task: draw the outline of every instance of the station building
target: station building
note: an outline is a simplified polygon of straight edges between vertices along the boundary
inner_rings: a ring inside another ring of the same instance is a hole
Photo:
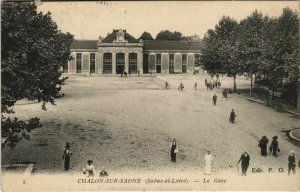
[[[163,73],[191,73],[199,69],[199,62],[201,42],[180,41],[176,41],[138,40],[129,34],[124,30],[118,29],[109,34],[104,38],[99,37],[99,40],[74,40],[71,46],[71,60],[63,66],[63,72],[70,74],[119,74],[124,70],[132,74]]]

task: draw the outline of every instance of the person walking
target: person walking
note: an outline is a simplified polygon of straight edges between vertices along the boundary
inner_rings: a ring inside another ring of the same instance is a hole
[[[218,95],[214,94],[212,99],[213,101],[214,106],[216,106],[217,100],[217,96]]]
[[[88,160],[85,168],[83,172],[84,174],[87,173],[88,174],[87,177],[93,177],[94,175],[95,168],[94,167],[92,164],[94,162],[92,160]]]
[[[173,139],[170,146],[171,148],[171,161],[176,163],[176,155],[178,152],[178,147],[175,139]]]
[[[261,155],[263,156],[267,156],[267,145],[269,141],[267,137],[265,136],[264,135],[260,141],[259,139],[259,144],[258,145],[261,149]]]
[[[212,162],[213,158],[210,152],[211,151],[207,151],[207,153],[204,158],[205,162],[204,173],[206,175],[211,175],[212,173]]]
[[[230,114],[229,121],[232,123],[234,123],[236,115],[234,111],[234,110],[233,108]]]
[[[206,78],[205,81],[205,86],[207,87],[208,82]]]
[[[179,86],[179,90],[182,91],[184,88],[182,81]]]
[[[70,149],[71,147],[69,143],[66,143],[65,149],[63,155],[64,164],[64,168],[67,172],[69,170],[70,164],[70,160],[72,153]]]
[[[275,135],[272,140],[271,145],[269,148],[270,152],[270,154],[271,152],[273,156],[277,157],[277,152],[280,152],[278,141],[277,142],[278,136]]]
[[[195,82],[194,85],[194,89],[197,90],[197,82]]]
[[[292,170],[293,174],[295,174],[296,162],[295,156],[295,152],[293,151],[294,150],[290,151],[290,153],[288,157],[288,175],[290,175],[290,173]]]
[[[165,81],[165,89],[168,89],[168,83],[169,82]]]
[[[242,175],[240,176],[246,176],[249,165],[250,159],[250,155],[245,151],[241,156],[237,164],[239,164],[241,162]]]

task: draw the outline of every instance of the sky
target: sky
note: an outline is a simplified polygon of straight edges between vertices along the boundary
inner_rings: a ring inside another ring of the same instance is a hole
[[[181,1],[162,1],[158,2],[144,1],[132,1],[128,2],[120,1],[107,1],[75,2],[45,2],[38,6],[38,10],[44,13],[51,12],[53,20],[57,23],[59,29],[64,32],[69,32],[74,35],[75,39],[97,39],[101,36],[104,37],[114,29],[125,29],[128,33],[137,38],[145,31],[149,32],[154,38],[162,30],[179,31],[185,36],[198,35],[202,38],[208,29],[213,29],[223,15],[228,16],[239,21],[247,17],[256,9],[266,15],[273,17],[280,16],[283,8],[288,7],[298,11],[299,7],[299,1],[189,1],[185,2]]]

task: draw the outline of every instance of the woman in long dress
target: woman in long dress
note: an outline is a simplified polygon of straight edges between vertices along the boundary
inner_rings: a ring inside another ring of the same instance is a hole
[[[175,139],[173,139],[170,146],[171,148],[171,161],[176,163],[176,155],[178,151],[178,147]]]
[[[211,151],[207,151],[207,155],[206,153],[204,160],[205,158],[205,163],[204,174],[209,175],[213,174],[212,173],[212,162],[213,158],[210,152]]]

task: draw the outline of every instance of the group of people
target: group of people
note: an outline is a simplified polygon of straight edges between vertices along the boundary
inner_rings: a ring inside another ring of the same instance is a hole
[[[247,175],[247,171],[250,164],[250,156],[246,150],[241,156],[237,164],[241,163],[241,176],[245,176]],[[204,169],[204,174],[207,175],[211,175],[212,173],[212,165],[213,157],[210,151],[208,150],[205,155],[204,160],[205,164]],[[288,174],[289,176],[292,171],[294,175],[295,174],[296,162],[295,153],[292,149],[288,157]],[[170,146],[171,150],[170,155],[171,153],[171,160],[172,162],[176,163],[176,156],[179,151],[176,139],[173,139]],[[268,139],[264,135],[261,140],[259,142],[259,146],[261,149],[261,155],[263,156],[267,156],[267,147]],[[277,140],[278,138],[279,137],[275,136],[274,135],[272,143],[270,147],[273,151],[279,149]],[[299,169],[300,167],[300,158],[298,163]],[[275,153],[272,154],[276,157],[278,156],[273,154]]]
[[[65,171],[68,171],[70,167],[70,160],[72,155],[72,151],[70,149],[71,147],[69,143],[66,143],[65,149],[63,154],[64,166]],[[88,177],[92,177],[94,176],[95,168],[93,164],[92,165],[93,161],[92,160],[88,160],[87,163],[83,169],[83,174],[87,174]],[[104,177],[108,176],[108,173],[106,172],[104,167],[102,167],[102,169],[99,174],[100,177]]]
[[[205,85],[207,88],[207,90],[212,90],[214,88],[218,88],[218,90],[221,86],[221,82],[217,79],[209,80],[205,79]]]
[[[278,136],[275,135],[272,139],[272,140],[271,144],[269,148],[270,154],[271,154],[276,157],[277,157],[277,153],[281,151],[280,150],[278,142]],[[263,156],[267,156],[267,145],[269,141],[269,139],[265,136],[264,136],[259,140],[259,144],[258,145],[261,149],[261,155]]]

